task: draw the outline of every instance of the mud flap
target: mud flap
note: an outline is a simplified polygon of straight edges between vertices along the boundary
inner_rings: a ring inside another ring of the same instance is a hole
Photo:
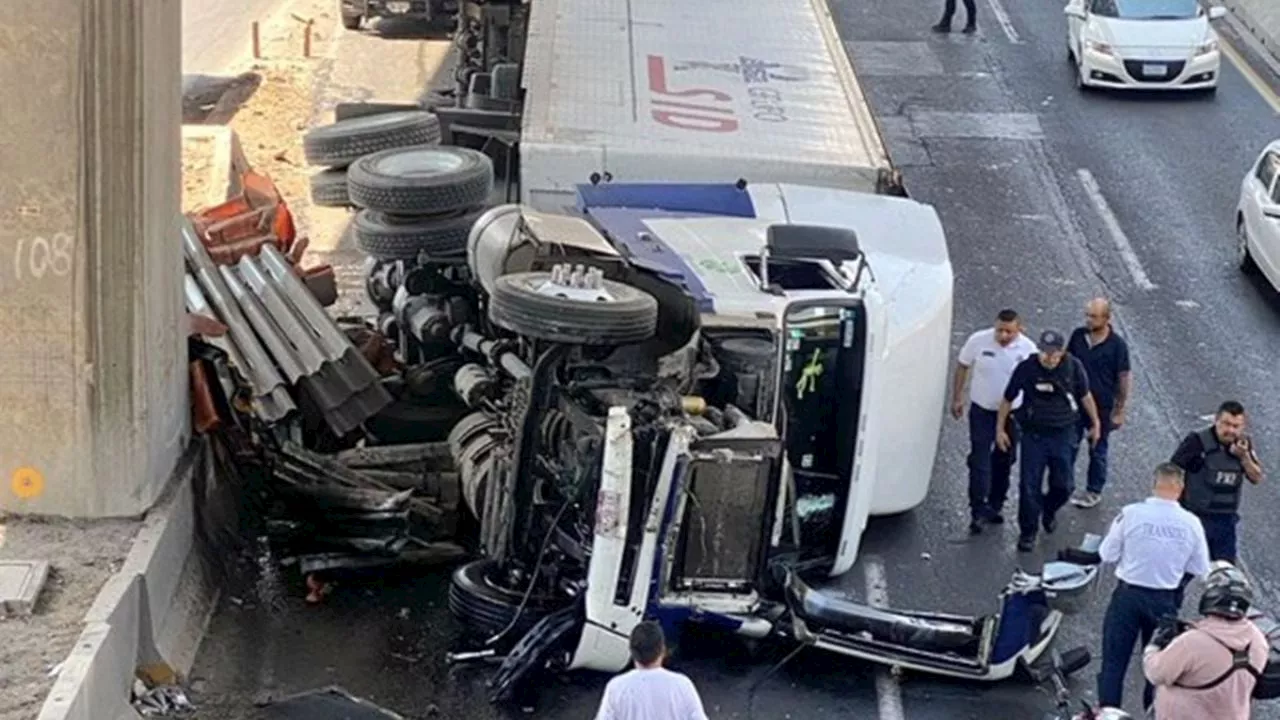
[[[537,676],[553,659],[557,650],[568,650],[566,642],[583,624],[583,609],[579,603],[560,610],[542,619],[515,645],[505,658],[496,674],[488,683],[492,691],[490,702],[501,703],[518,698],[521,690],[528,681],[535,680]]]

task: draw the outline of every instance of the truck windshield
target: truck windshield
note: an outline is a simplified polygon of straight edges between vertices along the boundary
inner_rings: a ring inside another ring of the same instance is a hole
[[[1137,20],[1166,20],[1189,19],[1197,17],[1200,11],[1197,0],[1090,0],[1090,9],[1093,14],[1103,17]]]

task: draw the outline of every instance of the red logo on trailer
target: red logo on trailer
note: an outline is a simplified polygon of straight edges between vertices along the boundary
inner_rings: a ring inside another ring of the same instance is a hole
[[[657,55],[649,55],[647,59],[648,82],[653,107],[650,112],[654,120],[663,125],[685,130],[722,133],[733,132],[740,128],[732,106],[733,96],[723,91],[704,87],[672,88],[668,81],[665,57]]]
[[[733,107],[733,96],[723,91],[706,87],[673,88],[668,78],[666,58],[650,54],[647,59],[648,78],[652,104],[651,115],[659,123],[680,129],[723,133],[739,130],[740,124]],[[672,68],[673,72],[690,71],[714,71],[739,76],[746,87],[746,97],[751,117],[761,122],[784,123],[789,120],[783,89],[788,84],[803,83],[811,80],[807,68],[742,56],[735,61],[722,63],[698,60],[676,62]]]

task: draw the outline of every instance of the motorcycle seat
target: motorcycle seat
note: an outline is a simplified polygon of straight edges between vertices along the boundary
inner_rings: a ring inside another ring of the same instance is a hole
[[[788,604],[793,612],[816,629],[827,629],[856,636],[867,636],[878,641],[923,651],[946,653],[976,650],[980,635],[977,622],[969,623],[928,618],[876,608],[813,590],[792,574],[787,580]]]

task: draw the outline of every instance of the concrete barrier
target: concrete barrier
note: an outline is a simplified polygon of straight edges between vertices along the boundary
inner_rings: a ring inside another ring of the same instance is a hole
[[[1220,0],[1223,5],[1228,8],[1245,27],[1276,59],[1280,59],[1280,0]]]
[[[241,176],[251,168],[242,148],[238,134],[227,125],[182,125],[182,142],[184,147],[189,143],[209,143],[211,159],[205,184],[206,194],[194,207],[202,208],[218,205],[241,192]]]
[[[121,569],[105,584],[85,617],[85,628],[64,664],[38,716],[38,720],[135,720],[140,717],[131,706],[131,693],[139,668],[163,668],[182,675],[189,671],[216,600],[216,591],[208,584],[199,554],[195,552],[195,513],[192,483],[200,442],[197,438],[187,449],[161,501],[149,512]]]

